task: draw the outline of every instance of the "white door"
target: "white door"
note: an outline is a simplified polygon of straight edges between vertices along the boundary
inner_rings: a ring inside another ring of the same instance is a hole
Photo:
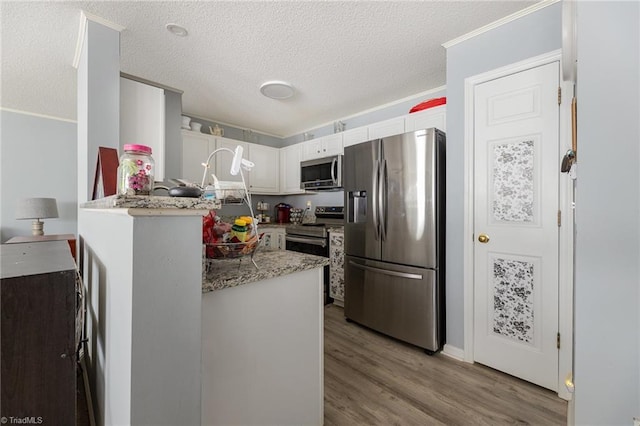
[[[559,201],[559,107],[558,103],[559,63],[554,62],[476,85],[474,93],[474,360],[541,386],[554,390],[558,389],[558,244],[559,232],[557,220]]]

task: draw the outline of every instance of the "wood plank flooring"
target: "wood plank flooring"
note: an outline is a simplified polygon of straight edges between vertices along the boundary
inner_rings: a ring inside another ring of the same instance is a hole
[[[418,348],[345,321],[342,308],[329,304],[325,309],[325,364],[324,369],[325,392],[324,419],[326,425],[502,425],[506,424],[531,425],[566,425],[567,403],[550,391],[481,365],[461,362],[441,354],[429,356]]]

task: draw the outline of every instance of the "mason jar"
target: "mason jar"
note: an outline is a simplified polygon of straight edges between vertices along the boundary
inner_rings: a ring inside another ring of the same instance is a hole
[[[154,183],[154,161],[151,155],[152,151],[150,147],[144,145],[134,144],[124,144],[124,152],[120,158],[118,170],[118,193],[121,195],[151,195]]]

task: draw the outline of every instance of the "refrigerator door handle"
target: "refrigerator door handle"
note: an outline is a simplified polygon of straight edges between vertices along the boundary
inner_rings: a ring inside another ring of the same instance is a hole
[[[387,164],[386,160],[381,160],[380,185],[380,219],[381,237],[382,241],[386,241],[388,218],[388,198],[387,194],[388,184],[388,179]]]
[[[379,204],[378,206],[379,198],[379,163],[377,159],[374,168],[373,177],[372,175],[373,184],[372,188],[373,192],[372,197],[372,206],[373,222],[375,229],[375,237],[378,241],[380,237],[379,214]]]
[[[411,279],[422,280],[424,275],[418,274],[406,273],[395,271],[388,270],[360,264],[351,260],[350,259],[349,264],[359,269],[370,271],[387,275],[404,278]]]

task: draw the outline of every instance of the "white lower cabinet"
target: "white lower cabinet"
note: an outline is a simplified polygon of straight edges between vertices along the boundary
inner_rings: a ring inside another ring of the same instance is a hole
[[[262,244],[263,248],[271,250],[286,250],[285,227],[278,227],[260,226],[259,224],[258,231],[260,234],[264,233],[262,240]]]
[[[330,253],[330,295],[334,300],[334,304],[340,306],[344,306],[344,296],[345,292],[344,287],[344,232],[338,231],[331,231],[329,235]]]

